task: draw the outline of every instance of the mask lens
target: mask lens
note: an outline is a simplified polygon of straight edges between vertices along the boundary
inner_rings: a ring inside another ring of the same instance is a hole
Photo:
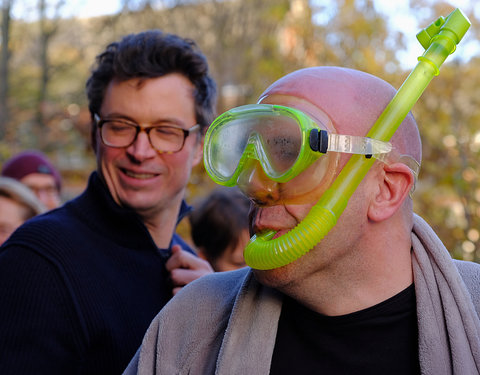
[[[289,171],[298,159],[301,150],[302,142],[302,134],[299,126],[294,119],[284,116],[276,117],[265,117],[260,125],[256,128],[262,143],[262,148],[265,154],[266,161],[263,162],[262,165],[265,171],[272,176],[277,177]]]
[[[334,130],[333,126],[329,127],[321,122],[316,122],[307,115],[295,109],[278,105],[261,104],[241,106],[230,110],[217,118],[208,129],[205,139],[204,154],[205,169],[216,183],[226,186],[236,185],[249,197],[265,204],[276,201],[299,203],[314,201],[328,186],[334,174],[338,157],[337,153],[323,154],[310,149],[310,133],[312,129]]]
[[[249,133],[241,119],[234,119],[218,127],[211,135],[212,140],[210,144],[210,162],[211,166],[217,175],[222,177],[222,179],[229,179],[234,173],[239,164],[240,159],[246,147],[248,139]]]
[[[272,114],[273,115],[255,114],[255,116],[246,114],[235,118],[227,118],[212,131],[208,142],[209,146],[208,163],[217,176],[223,180],[227,180],[233,176],[244,155],[252,159],[259,160],[267,175],[275,178],[289,171],[299,157],[302,144],[302,132],[296,121],[290,117]],[[251,145],[248,151],[246,153],[247,145]]]

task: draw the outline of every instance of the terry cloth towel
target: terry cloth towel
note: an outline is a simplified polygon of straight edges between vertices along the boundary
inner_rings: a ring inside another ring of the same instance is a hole
[[[421,218],[415,214],[412,238],[413,251],[412,256],[417,305],[417,314],[419,333],[419,355],[422,374],[438,375],[442,374],[472,375],[480,373],[480,323],[477,311],[480,311],[479,300],[480,284],[479,273],[474,270],[475,264],[468,262],[452,261],[451,256],[431,227]],[[459,271],[464,275],[462,280]],[[471,296],[476,296],[473,301]]]
[[[203,277],[193,282],[172,299],[152,323],[139,350],[123,375],[171,375],[175,374],[204,375],[212,374],[223,375],[268,375],[274,346],[282,300],[278,291],[263,286],[257,282],[248,268],[237,271],[218,273]],[[426,222],[415,214],[412,235],[412,258],[417,304],[417,314],[419,333],[419,356],[421,371],[423,375],[476,375],[480,373],[480,322],[478,316],[480,309],[480,264],[453,260],[444,245]]]

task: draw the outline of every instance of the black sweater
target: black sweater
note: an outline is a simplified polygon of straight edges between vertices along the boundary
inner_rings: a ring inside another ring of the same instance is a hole
[[[140,345],[144,334],[152,319],[172,296],[165,265],[170,250],[159,250],[139,217],[132,211],[119,207],[112,199],[106,187],[94,171],[84,193],[60,208],[30,220],[17,230],[0,249],[0,375],[16,374],[121,374]],[[171,244],[180,243],[185,250],[190,248],[175,234]],[[189,210],[184,202],[180,217]]]

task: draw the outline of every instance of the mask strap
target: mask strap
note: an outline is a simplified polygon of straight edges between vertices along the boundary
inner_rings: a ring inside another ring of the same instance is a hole
[[[310,148],[314,151],[325,153],[328,151],[344,153],[366,155],[368,159],[373,156],[377,158],[377,155],[390,153],[393,148],[391,143],[378,140],[366,137],[347,135],[341,135],[333,133],[329,133],[325,130],[312,129],[310,132],[309,139]]]

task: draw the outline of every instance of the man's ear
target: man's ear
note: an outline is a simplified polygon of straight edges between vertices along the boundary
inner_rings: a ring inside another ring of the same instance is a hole
[[[195,152],[193,160],[193,166],[195,166],[200,163],[203,159],[203,154],[204,138],[205,140],[204,135],[202,135],[196,144],[196,148],[194,152]]]
[[[373,221],[380,221],[388,219],[397,212],[407,197],[415,182],[414,174],[408,166],[402,163],[396,163],[389,165],[383,163],[383,170],[379,172],[379,177],[377,181],[378,185],[374,197],[371,201],[368,211],[368,218]]]

